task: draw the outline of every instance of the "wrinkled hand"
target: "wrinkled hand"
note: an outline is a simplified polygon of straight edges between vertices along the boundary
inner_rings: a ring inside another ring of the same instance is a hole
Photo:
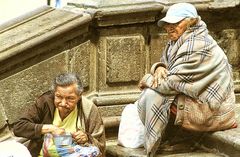
[[[154,80],[152,86],[154,88],[156,88],[161,81],[166,79],[167,78],[168,70],[166,68],[159,66],[155,71],[154,76]]]
[[[138,85],[139,89],[142,90],[145,88],[147,88],[151,87],[153,82],[153,78],[151,74],[148,74],[144,75],[144,76],[141,80]]]
[[[73,140],[77,143],[80,144],[86,144],[84,143],[88,142],[88,138],[87,134],[83,131],[81,130],[76,131],[78,132],[72,133]]]
[[[57,127],[58,126],[54,126],[54,128],[52,132],[53,134],[57,135],[61,135],[65,133],[65,129]]]
[[[56,134],[60,135],[65,133],[65,130],[62,128],[60,128],[54,125],[50,124],[44,124],[41,131],[42,134],[49,133]]]
[[[143,89],[148,87],[145,81],[141,80],[138,85],[138,87],[140,90],[144,90]]]

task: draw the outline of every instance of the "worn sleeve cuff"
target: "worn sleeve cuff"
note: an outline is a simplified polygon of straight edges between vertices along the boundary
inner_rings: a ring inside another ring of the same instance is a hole
[[[43,124],[35,124],[35,134],[36,138],[40,138],[42,135],[41,131],[42,133],[42,130]]]

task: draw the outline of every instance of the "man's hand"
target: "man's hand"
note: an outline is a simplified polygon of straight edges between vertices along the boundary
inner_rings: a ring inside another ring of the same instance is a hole
[[[145,81],[141,80],[138,85],[138,87],[141,91],[142,90],[149,87],[146,83]]]
[[[141,90],[145,89],[143,88],[148,88],[152,86],[153,80],[153,76],[150,74],[145,74],[139,83],[138,86],[140,89]]]
[[[159,66],[155,71],[154,76],[154,80],[152,86],[154,88],[156,88],[161,81],[166,79],[167,78],[168,70],[165,68],[161,66]]]
[[[42,134],[49,133],[60,135],[65,133],[65,130],[62,128],[60,128],[54,125],[50,124],[44,124],[42,128]]]
[[[86,133],[81,130],[78,130],[78,131],[72,134],[72,136],[75,142],[77,142],[79,144],[86,144],[84,143],[88,142],[88,137]]]

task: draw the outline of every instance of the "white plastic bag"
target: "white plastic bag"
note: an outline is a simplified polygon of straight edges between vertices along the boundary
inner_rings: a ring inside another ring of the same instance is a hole
[[[139,117],[137,108],[137,104],[128,104],[124,109],[122,113],[121,119],[119,127],[118,138],[118,144],[129,148],[138,148],[143,146],[144,142],[144,126],[141,121]]]
[[[31,155],[26,146],[18,142],[11,140],[13,141],[6,141],[0,142],[0,157],[31,157]]]

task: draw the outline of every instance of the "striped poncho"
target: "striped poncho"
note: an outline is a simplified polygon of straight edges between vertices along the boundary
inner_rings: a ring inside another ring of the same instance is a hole
[[[151,87],[144,90],[137,102],[138,104],[139,116],[145,126],[145,147],[148,154],[156,151],[157,147],[160,142],[162,134],[168,122],[169,116],[169,110],[170,106],[178,94],[184,94],[204,104],[208,104],[211,109],[217,109],[225,100],[227,95],[233,91],[233,83],[231,67],[224,52],[223,51],[209,34],[205,23],[200,20],[196,25],[187,29],[179,39],[175,42],[170,41],[167,45],[160,62],[155,64],[152,68],[154,74],[155,67],[160,65],[165,66],[169,73],[166,79],[161,81],[155,89]]]

